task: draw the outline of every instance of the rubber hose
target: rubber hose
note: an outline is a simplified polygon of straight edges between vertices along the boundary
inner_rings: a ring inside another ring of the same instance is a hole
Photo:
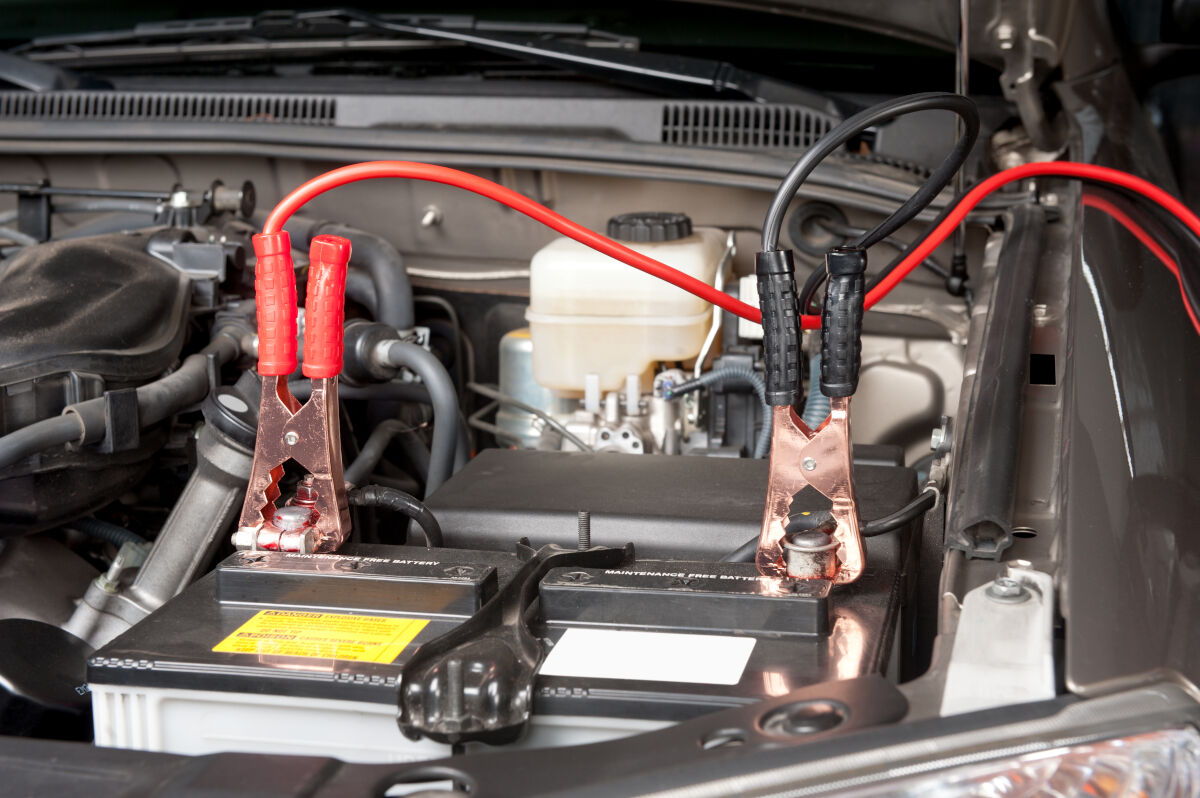
[[[430,453],[423,439],[414,431],[398,434],[398,442],[405,456],[413,468],[418,481],[423,485],[427,479]]]
[[[377,318],[377,310],[378,306],[374,283],[370,275],[361,269],[352,268],[347,270],[346,291],[346,298],[363,306],[373,319]]]
[[[119,548],[126,543],[147,543],[145,539],[139,535],[121,526],[91,517],[82,517],[71,522],[67,527],[83,533],[87,536],[111,543]]]
[[[429,470],[425,487],[425,497],[429,496],[453,474],[459,431],[459,405],[452,381],[444,366],[434,355],[417,345],[401,341],[394,341],[383,351],[383,360],[390,366],[408,368],[420,378],[428,392],[434,415]]]
[[[829,415],[831,407],[830,399],[821,392],[819,384],[820,380],[820,354],[813,356],[810,361],[810,380],[809,387],[801,417],[802,421],[811,429],[815,430],[825,419]]]
[[[136,230],[151,227],[154,223],[153,211],[145,212],[118,211],[105,214],[81,223],[64,232],[54,235],[55,240],[73,239],[121,232],[129,230]],[[60,209],[56,207],[56,212]]]
[[[10,466],[38,452],[61,446],[79,439],[82,434],[82,428],[78,419],[68,416],[58,416],[37,422],[0,437],[0,469]]]
[[[412,425],[397,419],[388,419],[378,424],[371,433],[357,456],[345,469],[344,478],[347,483],[354,485],[361,484],[372,472],[381,460],[385,451],[395,437],[410,429]]]
[[[338,396],[343,399],[386,400],[431,404],[429,392],[422,384],[397,380],[389,382],[357,386],[338,382]],[[289,389],[300,402],[307,401],[311,395],[311,383],[306,379],[298,379],[289,382]]]
[[[177,371],[136,389],[140,427],[147,428],[202,400],[208,392],[208,355],[213,355],[218,366],[235,359],[241,348],[231,336],[220,335],[200,352],[185,359]],[[41,420],[0,438],[0,468],[6,467],[40,451],[73,442],[83,445],[99,442],[106,435],[105,397],[98,397],[66,407],[60,416]]]
[[[374,283],[376,299],[376,320],[399,330],[409,330],[415,325],[415,312],[412,287],[405,269],[402,255],[392,244],[380,236],[342,224],[334,223],[322,223],[312,226],[311,237],[322,234],[339,236],[349,239],[352,246],[351,265],[365,269]]]
[[[369,276],[372,286],[369,294],[358,285],[351,294],[350,277],[347,286],[348,295],[370,309],[375,320],[399,330],[410,330],[415,324],[415,309],[412,299],[412,290],[401,254],[384,239],[362,230],[337,223],[292,215],[283,228],[292,236],[293,246],[305,248],[317,234],[337,235],[350,239],[352,246],[350,266],[356,270],[362,268]],[[252,220],[261,227],[267,216],[266,212],[257,212]]]
[[[432,404],[432,400],[428,391],[423,384],[412,382],[393,381],[385,383],[357,386],[353,385],[339,384],[339,396],[345,399],[368,400],[391,400]],[[470,456],[470,445],[469,434],[465,420],[459,412],[457,424],[457,437],[452,472],[456,472],[466,463]],[[311,385],[308,380],[300,379],[289,383],[289,388],[294,396],[301,402],[307,401],[311,394]],[[424,459],[426,473],[428,466],[428,455]],[[425,479],[424,472],[421,479]]]
[[[240,353],[240,345],[230,337],[218,336],[198,353],[186,358],[177,371],[137,389],[141,426],[147,427],[169,418],[182,410],[203,400],[209,390],[209,378],[208,355],[213,355],[218,367],[235,359]]]
[[[384,509],[402,514],[417,523],[422,530],[427,547],[433,548],[442,546],[443,542],[442,531],[435,517],[421,501],[402,491],[377,485],[369,485],[352,491],[348,495],[349,503],[356,506]]]
[[[753,459],[763,459],[770,449],[772,409],[766,398],[766,384],[762,376],[752,369],[732,366],[713,370],[697,378],[670,389],[668,399],[717,383],[737,381],[750,385],[759,399],[763,410],[763,423],[752,453]]]

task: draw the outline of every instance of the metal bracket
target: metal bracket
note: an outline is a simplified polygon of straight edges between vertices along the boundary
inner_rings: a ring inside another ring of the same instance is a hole
[[[22,192],[17,195],[17,225],[18,231],[33,238],[39,242],[44,242],[50,240],[52,208],[49,195],[41,193],[28,193]]]
[[[1005,98],[1014,103],[1031,142],[1040,151],[1055,152],[1063,146],[1064,135],[1049,117],[1039,95],[1044,78],[1061,60],[1060,46],[1046,29],[1061,28],[1061,19],[1043,19],[1051,14],[1056,14],[1069,4],[1042,3],[1031,0],[1002,0],[998,17],[989,28],[1005,62],[1000,85]]]
[[[137,449],[140,445],[140,412],[136,388],[126,388],[106,391],[104,395],[105,436],[100,442],[98,448],[105,453],[113,453]]]
[[[964,597],[947,672],[940,713],[946,716],[1013,704],[1054,698],[1056,694],[1053,657],[1054,589],[1050,574],[1011,564],[1005,574],[986,585],[973,589]]]

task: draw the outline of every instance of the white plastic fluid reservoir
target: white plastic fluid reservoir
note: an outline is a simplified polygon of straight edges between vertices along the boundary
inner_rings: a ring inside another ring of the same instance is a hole
[[[538,251],[531,260],[530,304],[526,315],[532,336],[533,376],[540,385],[559,391],[582,392],[589,374],[597,374],[602,391],[621,390],[628,375],[645,375],[656,362],[694,359],[699,354],[712,318],[711,305],[685,291],[568,238],[558,238]],[[681,213],[629,213],[612,218],[608,224],[608,235],[637,251],[711,285],[725,248],[725,233],[715,228],[692,228],[690,219]]]

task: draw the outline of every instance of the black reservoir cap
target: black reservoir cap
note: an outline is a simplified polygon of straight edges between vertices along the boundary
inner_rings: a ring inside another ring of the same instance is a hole
[[[609,219],[607,226],[607,235],[620,241],[633,242],[667,242],[686,238],[692,234],[692,220],[684,213],[664,212],[636,212],[617,215]]]

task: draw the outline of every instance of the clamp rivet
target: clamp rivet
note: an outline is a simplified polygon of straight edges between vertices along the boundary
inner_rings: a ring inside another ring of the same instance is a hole
[[[808,458],[804,458],[801,465],[804,470],[810,472],[815,470],[817,466],[816,460],[810,457]]]
[[[299,435],[293,431],[289,431],[284,435],[284,440],[287,445],[292,446],[299,442]]]

